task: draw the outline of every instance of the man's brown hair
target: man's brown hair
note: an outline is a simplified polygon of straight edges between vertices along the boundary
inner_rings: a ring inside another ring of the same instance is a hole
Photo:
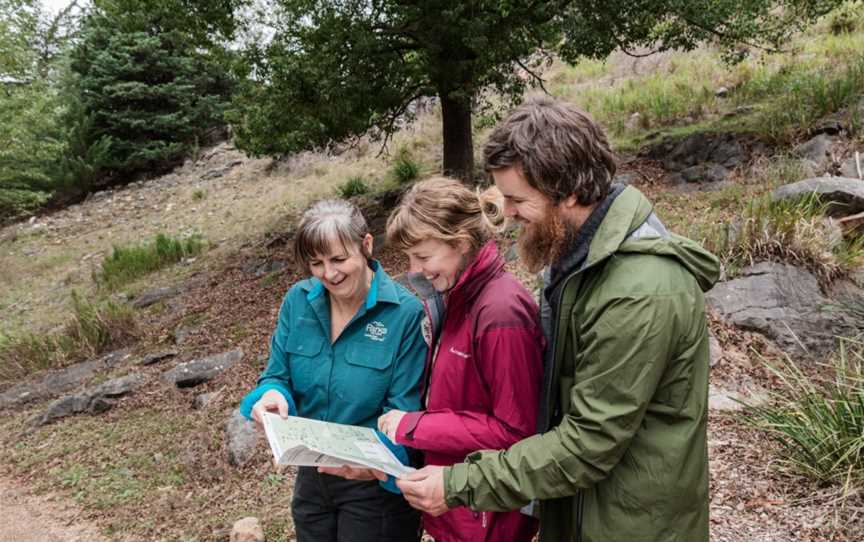
[[[547,98],[538,98],[526,102],[517,108],[494,129],[483,149],[486,172],[513,167],[518,168],[528,183],[548,197],[556,204],[574,194],[580,205],[591,205],[602,200],[608,195],[616,167],[615,159],[604,131],[588,114],[572,105]]]

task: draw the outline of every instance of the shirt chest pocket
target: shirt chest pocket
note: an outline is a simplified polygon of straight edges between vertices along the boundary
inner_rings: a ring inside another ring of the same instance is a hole
[[[324,339],[318,333],[304,332],[301,327],[289,335],[285,345],[285,350],[288,355],[291,381],[293,390],[303,395],[317,385],[326,385],[326,378],[328,369],[322,354]]]
[[[391,381],[391,367],[393,363],[393,354],[389,349],[378,346],[359,344],[352,344],[345,352],[346,370],[343,381],[346,385],[349,394],[355,396],[357,401],[377,408],[382,404]]]

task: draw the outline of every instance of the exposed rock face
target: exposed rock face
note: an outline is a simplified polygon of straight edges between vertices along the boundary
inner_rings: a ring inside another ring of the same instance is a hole
[[[141,375],[131,374],[126,376],[110,380],[77,394],[66,396],[51,403],[46,411],[35,420],[36,425],[44,425],[65,417],[82,413],[97,414],[108,410],[114,406],[116,399],[130,393],[141,386],[146,379]]]
[[[262,433],[258,431],[254,422],[248,420],[241,415],[239,410],[235,410],[227,421],[225,427],[228,442],[229,462],[231,465],[239,467],[247,463],[254,455],[257,446],[262,437]]]
[[[790,353],[815,355],[832,349],[835,345],[835,336],[847,334],[851,331],[850,325],[843,315],[829,309],[830,300],[823,296],[816,278],[805,270],[786,264],[765,262],[744,269],[741,277],[718,284],[705,295],[710,308],[732,324],[743,329],[760,332],[772,339],[782,348]]]
[[[49,373],[36,380],[17,384],[0,394],[0,408],[5,408],[38,400],[42,400],[57,396],[83,384],[95,376],[100,371],[118,366],[129,357],[128,350],[118,350],[96,359],[76,364],[60,370]]]
[[[663,141],[648,151],[648,156],[662,161],[664,168],[670,171],[679,172],[694,166],[705,165],[717,165],[727,169],[733,169],[746,163],[749,159],[750,155],[746,148],[734,134],[696,133],[677,141],[673,140],[667,140]]]
[[[195,386],[208,381],[214,378],[240,361],[243,356],[243,352],[240,348],[205,358],[180,364],[163,374],[163,378],[181,388]]]
[[[777,187],[771,195],[773,201],[796,200],[816,193],[822,201],[829,204],[827,213],[832,216],[846,216],[864,212],[864,181],[852,178],[836,177],[817,177]]]

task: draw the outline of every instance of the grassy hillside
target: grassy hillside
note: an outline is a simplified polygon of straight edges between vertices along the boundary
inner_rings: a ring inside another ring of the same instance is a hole
[[[286,235],[300,210],[319,197],[388,190],[434,172],[441,159],[440,111],[433,107],[395,136],[383,154],[378,143],[362,140],[351,148],[301,154],[281,161],[245,158],[228,144],[205,150],[170,175],[94,196],[80,204],[0,231],[0,391],[36,371],[69,364],[126,345],[134,360],[153,350],[178,347],[178,361],[239,346],[246,352],[242,363],[221,377],[194,390],[181,390],[160,381],[161,364],[143,370],[149,384],[104,415],[73,417],[34,431],[30,419],[47,407],[44,401],[5,414],[0,421],[0,474],[25,480],[34,491],[72,500],[80,507],[82,520],[95,522],[112,540],[224,540],[226,526],[248,514],[262,518],[269,541],[293,540],[289,511],[292,471],[273,471],[263,447],[250,466],[238,469],[228,465],[223,423],[259,374],[281,297],[298,276],[288,265]],[[864,18],[860,3],[829,17],[775,55],[757,51],[739,65],[726,65],[712,47],[639,59],[618,53],[603,61],[586,61],[574,67],[556,64],[546,73],[549,93],[585,107],[608,128],[621,155],[622,171],[635,173],[637,186],[651,197],[661,218],[676,232],[689,235],[722,252],[730,269],[751,255],[751,247],[722,245],[722,233],[731,220],[765,220],[772,225],[784,223],[757,203],[775,186],[799,179],[804,171],[788,153],[820,120],[864,101]],[[777,448],[732,416],[710,415],[713,540],[862,540],[861,499],[835,500],[837,490],[778,474],[771,468]],[[773,148],[773,154],[737,171],[721,190],[684,192],[671,186],[658,164],[639,155],[640,148],[666,137],[715,130],[754,134]],[[768,386],[773,380],[759,360],[781,355],[766,339],[711,323],[733,364],[712,374],[712,383],[757,380]],[[127,304],[149,289],[182,285],[182,293],[140,311]],[[146,248],[161,233],[168,244],[196,239],[200,250],[180,249],[163,262],[158,250]],[[858,251],[825,260],[851,270],[864,265]],[[815,229],[799,240],[802,252],[821,249],[821,230]],[[478,149],[495,118],[481,115],[475,124]],[[207,409],[192,410],[194,396],[203,392],[220,393]],[[398,255],[385,251],[381,259],[395,274],[405,267]],[[864,144],[860,128],[848,136],[849,146]],[[175,334],[188,331],[187,341],[175,346]],[[120,366],[110,376],[129,370]]]

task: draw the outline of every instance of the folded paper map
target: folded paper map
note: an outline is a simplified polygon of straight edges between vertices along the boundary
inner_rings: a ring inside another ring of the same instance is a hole
[[[345,466],[376,469],[397,477],[401,477],[413,471],[411,467],[402,464],[382,441],[373,429],[290,416],[285,419],[276,414],[265,412],[263,418],[265,432],[277,464],[281,465],[338,467]]]

